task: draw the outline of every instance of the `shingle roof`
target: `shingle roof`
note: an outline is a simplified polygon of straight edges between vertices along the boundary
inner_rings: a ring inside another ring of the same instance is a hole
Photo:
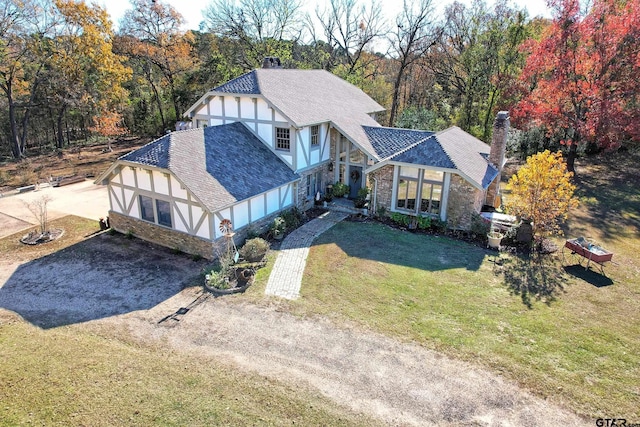
[[[295,174],[279,157],[272,152],[240,122],[231,124],[173,132],[119,159],[164,168],[170,171],[212,212],[299,179],[299,175]],[[162,160],[154,163],[149,161],[149,152],[158,153],[152,158]]]
[[[261,95],[298,127],[331,121],[347,136],[372,155],[376,153],[362,129],[362,125],[375,127],[380,125],[369,115],[385,109],[357,87],[338,77],[324,70],[270,69],[256,69],[213,89],[212,93],[245,94]]]
[[[378,156],[382,159],[395,155],[411,146],[432,136],[434,132],[418,130],[383,127],[378,127],[362,126]]]
[[[386,161],[397,163],[406,163],[416,165],[454,170],[460,174],[477,187],[486,188],[495,178],[498,172],[497,168],[489,162],[487,158],[491,147],[456,126],[437,133],[424,131],[394,128],[371,128],[363,126],[364,130],[371,141],[372,145]]]
[[[170,135],[166,135],[152,142],[147,144],[132,152],[120,157],[121,160],[129,161],[146,165],[162,168],[167,168],[169,160],[168,155],[169,151]]]
[[[254,94],[256,95],[261,93],[256,74],[255,72],[249,72],[218,87],[212,90],[219,92],[238,94]]]
[[[469,180],[476,185],[486,189],[493,180],[498,175],[498,169],[488,161],[487,157],[490,151],[490,146],[457,127],[452,127],[441,132],[438,132],[434,137],[455,165],[456,168]]]

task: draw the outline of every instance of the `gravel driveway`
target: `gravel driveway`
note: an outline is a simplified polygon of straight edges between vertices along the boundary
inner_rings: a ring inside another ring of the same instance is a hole
[[[379,418],[391,425],[506,425],[529,426],[584,425],[585,421],[551,403],[532,396],[494,374],[417,346],[358,329],[335,325],[323,319],[300,319],[277,309],[277,299],[272,308],[244,304],[241,297],[214,299],[192,283],[203,264],[141,242],[103,234],[45,258],[13,268],[9,277],[0,278],[0,307],[15,311],[31,322],[45,328],[87,321],[79,326],[105,335],[128,329],[131,339],[153,347],[168,346],[174,350],[200,354],[205,359],[225,360],[237,368],[295,384],[316,389],[339,404]]]

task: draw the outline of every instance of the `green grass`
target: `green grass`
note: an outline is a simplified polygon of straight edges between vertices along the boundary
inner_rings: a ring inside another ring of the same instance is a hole
[[[640,417],[640,326],[637,304],[640,287],[637,283],[619,283],[601,289],[565,273],[556,257],[532,260],[501,256],[502,266],[493,264],[494,256],[484,249],[445,238],[414,234],[391,229],[383,225],[342,222],[321,236],[311,250],[302,287],[302,298],[291,304],[291,309],[301,315],[319,314],[341,321],[354,322],[385,334],[416,342],[459,358],[482,364],[509,377],[538,394],[566,404],[583,415],[617,414],[632,419]]]
[[[189,426],[235,425],[370,425],[372,421],[349,413],[322,397],[257,375],[243,374],[223,364],[203,360],[194,355],[172,352],[163,347],[153,348],[137,346],[127,342],[90,334],[79,325],[43,331],[10,315],[0,314],[0,425],[9,426],[26,424],[43,425],[84,425],[97,426],[130,425]]]
[[[379,224],[341,223],[321,236],[311,249],[302,286],[302,298],[288,305],[291,311],[304,316],[319,315],[331,317],[339,322],[354,322],[387,335],[414,342],[487,367],[508,377],[540,396],[548,397],[586,416],[597,417],[607,414],[640,420],[640,311],[638,305],[640,294],[638,243],[640,239],[640,193],[638,189],[637,156],[616,155],[590,159],[579,169],[578,192],[582,205],[572,214],[564,232],[570,237],[583,235],[593,239],[614,253],[615,264],[606,266],[607,277],[577,266],[563,268],[561,251],[552,256],[529,258],[501,255],[496,264],[495,255],[481,248],[445,238],[401,232]],[[558,238],[557,243],[562,246],[565,240]]]

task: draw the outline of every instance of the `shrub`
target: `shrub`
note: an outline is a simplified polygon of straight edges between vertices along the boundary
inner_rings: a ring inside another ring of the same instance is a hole
[[[362,208],[366,207],[367,201],[367,197],[369,194],[369,187],[365,187],[360,189],[359,188],[357,196],[354,202],[354,206],[357,208]]]
[[[205,275],[205,282],[207,286],[219,289],[229,289],[232,285],[230,282],[230,277],[232,270],[233,259],[225,255],[218,258],[217,265],[209,273]]]
[[[275,235],[279,235],[284,233],[286,229],[286,224],[285,220],[282,216],[279,216],[275,217],[272,223],[270,228],[271,232]]]
[[[218,289],[229,289],[231,286],[229,279],[227,275],[224,271],[219,271],[211,270],[205,277],[206,282],[207,286],[212,287]]]
[[[347,185],[338,181],[333,185],[333,187],[332,192],[334,197],[342,197],[348,193],[350,189],[351,188]]]
[[[247,240],[239,251],[241,257],[246,260],[252,262],[257,262],[262,260],[266,254],[269,249],[269,243],[261,238],[252,238],[254,239]]]
[[[446,231],[447,226],[447,222],[443,221],[438,218],[439,219],[432,219],[431,222],[431,228],[436,232],[441,233],[445,231]]]
[[[478,214],[474,212],[471,218],[471,223],[470,232],[474,235],[481,238],[486,238],[486,236],[490,231],[490,224],[486,221]]]
[[[247,228],[246,235],[246,239],[249,240],[256,238],[260,236],[260,232],[258,228],[253,224],[250,224]]]
[[[291,209],[281,213],[280,217],[284,220],[286,229],[294,229],[300,226],[304,219],[304,215],[299,209],[295,207]]]
[[[408,215],[395,212],[394,212],[392,213],[391,213],[390,217],[392,220],[400,225],[404,226],[408,226],[411,220],[410,216]]]
[[[431,217],[427,216],[418,216],[417,219],[417,226],[419,229],[423,229],[425,230],[430,228],[431,226],[432,221]]]

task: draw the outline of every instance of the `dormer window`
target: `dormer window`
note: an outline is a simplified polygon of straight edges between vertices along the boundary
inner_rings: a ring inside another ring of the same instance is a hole
[[[284,128],[276,127],[275,129],[276,149],[290,151],[290,128]]]

